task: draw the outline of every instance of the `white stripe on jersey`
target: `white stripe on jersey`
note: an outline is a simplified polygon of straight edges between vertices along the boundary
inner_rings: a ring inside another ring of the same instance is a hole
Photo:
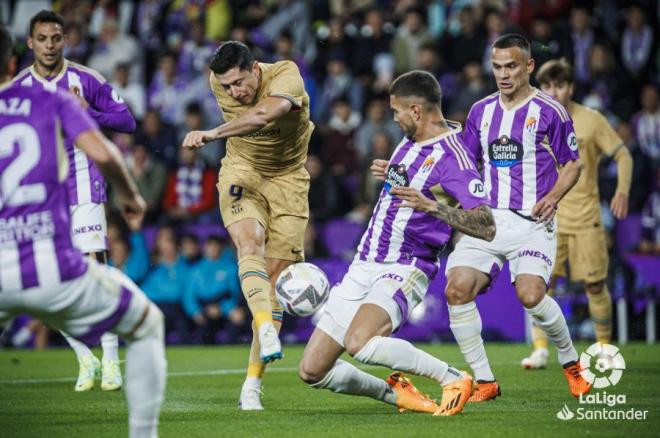
[[[452,150],[457,157],[457,161],[461,164],[460,170],[470,169],[474,169],[474,166],[469,158],[465,149],[461,143],[460,143],[455,135],[451,135],[446,138],[446,143]]]
[[[480,135],[480,141],[482,149],[482,160],[484,164],[484,183],[486,192],[490,198],[491,197],[492,185],[490,159],[488,153],[488,139],[490,124],[492,121],[494,111],[499,102],[496,100],[485,106],[480,123],[479,129]]]
[[[17,290],[22,289],[21,266],[18,244],[14,241],[9,243],[3,243],[0,249],[0,291]]]
[[[369,252],[366,256],[371,259],[377,257],[378,253],[379,240],[380,238],[387,214],[393,198],[392,196],[385,196],[381,201],[380,208],[377,217],[374,218],[373,231],[371,238]],[[419,153],[414,144],[406,153],[406,155],[396,164],[404,164],[407,169],[414,160],[418,157]]]
[[[392,231],[392,237],[390,240],[389,246],[385,261],[397,261],[400,257],[400,250],[404,240],[404,232],[408,222],[414,211],[411,207],[404,209],[398,209],[393,222]],[[421,190],[429,177],[433,172],[430,171],[426,172],[422,171],[421,167],[410,182],[409,186]],[[437,164],[445,152],[439,142],[433,145],[433,152],[428,156],[433,158]],[[447,137],[454,137],[452,135]]]
[[[569,121],[570,117],[565,108],[558,101],[554,100],[550,97],[542,92],[539,91],[537,94],[538,97],[550,106],[555,109],[559,116],[561,121],[564,122]]]
[[[511,185],[510,167],[497,167],[498,181],[498,193],[497,208],[508,208],[510,203]],[[512,127],[516,111],[503,111],[502,120],[498,137],[505,135],[511,138]]]
[[[91,181],[88,164],[88,159],[86,155],[82,150],[75,146],[74,147],[74,153],[75,173],[77,193],[77,205],[88,203],[92,202],[91,193]]]
[[[45,286],[59,283],[61,278],[58,266],[58,261],[56,255],[56,251],[54,243],[52,239],[42,239],[40,240],[34,241],[33,246],[35,263],[37,276],[40,286]]]
[[[522,207],[522,211],[531,211],[536,202],[537,175],[536,174],[536,136],[540,120],[541,107],[532,100],[529,105],[527,114],[525,120],[525,125],[523,129],[523,143],[522,178],[523,182]],[[530,130],[526,125],[527,121],[532,119],[536,121]]]

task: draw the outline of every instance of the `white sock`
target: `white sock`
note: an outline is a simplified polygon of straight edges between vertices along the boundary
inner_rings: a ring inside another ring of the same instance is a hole
[[[569,331],[564,317],[559,306],[553,298],[545,295],[541,302],[534,307],[529,309],[525,309],[533,318],[540,328],[542,328],[550,340],[557,346],[559,363],[563,365],[569,362],[578,360],[578,356],[577,352],[573,346]]]
[[[244,389],[248,388],[252,388],[261,389],[261,385],[262,379],[257,377],[246,377],[243,386]]]
[[[62,331],[60,333],[62,334],[75,353],[79,362],[86,356],[93,356],[92,352],[86,345],[74,338]]]
[[[164,397],[167,363],[165,357],[165,353],[163,337],[163,329],[162,327],[143,338],[127,342],[126,355],[126,383],[125,388],[129,409],[129,438],[154,438],[158,436],[158,421],[160,409]]]
[[[353,358],[365,364],[381,365],[394,370],[406,372],[433,379],[443,386],[462,379],[460,371],[450,366],[446,363],[415,347],[407,341],[394,338],[375,336],[369,340]]]
[[[21,346],[25,344],[29,341],[33,334],[29,327],[25,326],[21,328],[12,336],[11,341],[13,345],[17,347]]]
[[[319,389],[328,389],[336,393],[340,393],[353,395],[366,396],[395,405],[396,403],[396,395],[389,385],[385,381],[360,370],[353,365],[338,358],[333,367],[322,380],[309,386]]]
[[[103,334],[101,338],[101,342],[103,351],[103,360],[119,361],[118,350],[118,335],[108,332]]]
[[[448,305],[450,321],[450,327],[454,336],[465,359],[473,370],[476,380],[491,381],[495,380],[494,376],[490,367],[481,335],[482,323],[475,301],[461,305]]]

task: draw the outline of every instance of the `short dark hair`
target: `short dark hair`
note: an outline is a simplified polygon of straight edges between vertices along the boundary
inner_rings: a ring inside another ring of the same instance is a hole
[[[492,44],[492,48],[505,49],[514,47],[518,47],[529,55],[531,54],[531,50],[529,41],[522,35],[518,34],[511,33],[509,34],[505,34],[497,38]]]
[[[9,67],[9,62],[13,55],[13,41],[11,36],[7,30],[4,26],[0,26],[0,75],[4,76],[7,75]]]
[[[251,51],[244,43],[237,41],[227,41],[217,48],[210,61],[209,68],[216,74],[223,74],[235,67],[237,67],[241,70],[247,70],[253,67],[254,57]]]
[[[54,23],[59,24],[64,31],[64,18],[59,14],[53,11],[47,10],[42,10],[32,17],[30,21],[29,35],[32,36],[36,24],[41,23]]]
[[[557,59],[549,60],[540,67],[536,75],[536,79],[539,84],[549,84],[553,82],[560,83],[564,83],[573,84],[573,70],[571,65],[563,58],[561,59]]]
[[[435,77],[430,72],[419,70],[414,70],[403,74],[396,78],[392,83],[390,87],[390,95],[398,97],[408,97],[413,96],[421,98],[425,100],[430,104],[435,105],[440,105],[442,97],[441,87]]]

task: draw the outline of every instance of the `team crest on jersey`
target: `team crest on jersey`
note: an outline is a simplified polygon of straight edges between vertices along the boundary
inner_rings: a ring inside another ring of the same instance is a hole
[[[532,132],[536,127],[537,123],[537,119],[534,117],[530,117],[526,119],[525,126],[525,130],[526,128],[528,132]]]
[[[392,187],[405,187],[409,186],[409,178],[406,165],[404,164],[393,164],[389,166],[386,176],[384,187],[388,193]]]
[[[519,143],[506,135],[503,135],[498,138],[489,144],[489,150],[488,148],[490,162],[496,167],[511,167],[521,162],[523,157],[523,146]]]
[[[572,132],[568,135],[567,142],[567,143],[569,147],[572,151],[577,151],[578,147],[578,142],[576,136],[574,132]]]
[[[429,156],[423,163],[421,169],[422,173],[428,173],[431,169],[435,163],[435,159],[431,156]]]

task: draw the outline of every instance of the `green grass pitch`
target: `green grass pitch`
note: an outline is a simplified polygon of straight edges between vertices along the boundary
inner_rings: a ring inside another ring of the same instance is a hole
[[[565,405],[574,413],[581,405],[570,395],[554,354],[548,370],[526,371],[520,368],[519,361],[529,350],[526,345],[504,344],[487,344],[487,350],[495,373],[502,387],[503,396],[495,401],[468,405],[461,415],[448,418],[412,413],[400,414],[392,407],[367,398],[346,396],[309,388],[298,379],[295,369],[302,353],[302,346],[285,346],[285,359],[272,366],[264,381],[264,412],[238,412],[237,399],[243,377],[248,347],[172,347],[167,350],[169,370],[166,398],[162,411],[160,433],[161,437],[359,437],[363,436],[394,437],[441,436],[446,437],[541,436],[660,436],[660,346],[633,344],[621,348],[627,367],[618,386],[606,388],[607,394],[626,394],[626,404],[613,409],[636,409],[649,411],[645,421],[623,420],[559,420],[555,414]],[[123,391],[105,394],[98,387],[87,393],[77,394],[72,390],[77,369],[73,352],[67,349],[53,349],[44,352],[0,350],[0,437],[112,437],[127,436],[127,408]],[[466,367],[455,344],[421,345],[423,349],[461,368]],[[419,388],[437,397],[440,393],[436,384],[419,376],[413,380]],[[369,372],[385,378],[389,372],[381,368],[367,368]],[[578,350],[583,351],[589,344],[579,344]]]

